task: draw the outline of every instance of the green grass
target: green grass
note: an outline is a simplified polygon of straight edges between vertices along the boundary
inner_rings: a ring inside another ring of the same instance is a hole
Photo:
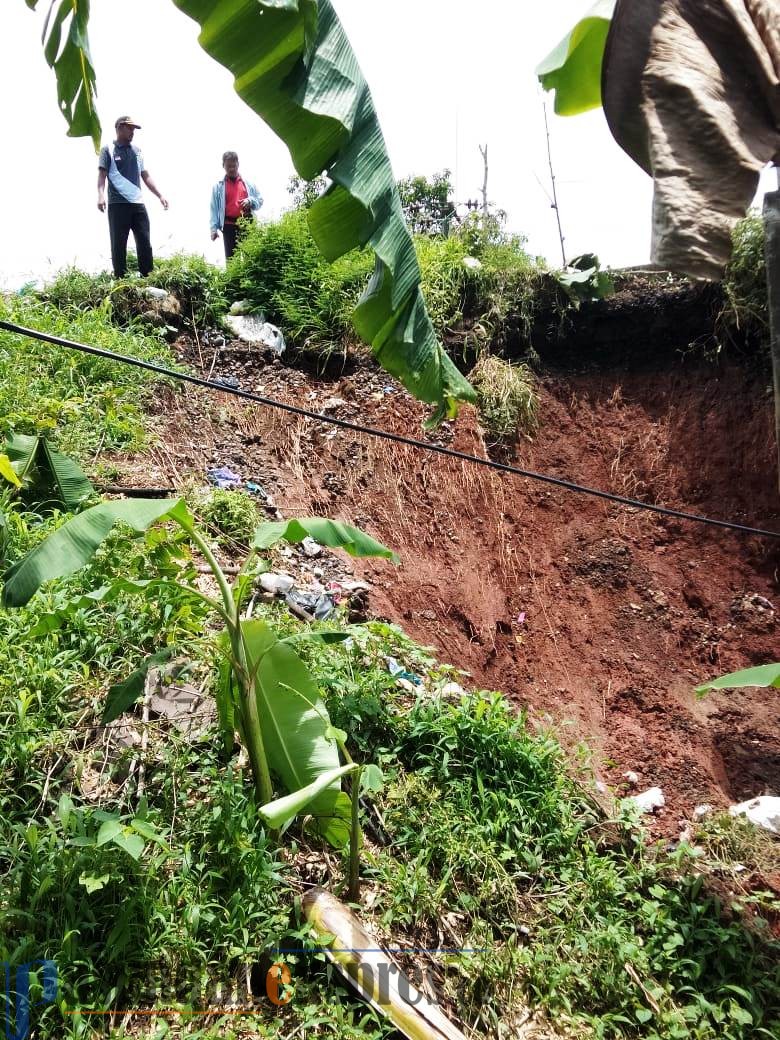
[[[100,449],[136,449],[143,443],[148,422],[140,408],[155,380],[152,375],[103,359],[2,331],[0,335],[0,434],[44,432],[54,433],[59,449],[86,461]],[[0,303],[0,313],[5,320],[68,339],[170,365],[172,360],[169,350],[157,336],[136,332],[131,340],[110,321],[104,311],[70,309],[64,312],[31,296],[5,298]]]
[[[733,244],[732,255],[724,275],[723,286],[725,302],[716,319],[716,335],[722,347],[731,343],[744,345],[747,340],[767,345],[769,341],[769,318],[766,267],[764,249],[764,227],[762,217],[756,212],[751,212],[737,223],[732,234]]]

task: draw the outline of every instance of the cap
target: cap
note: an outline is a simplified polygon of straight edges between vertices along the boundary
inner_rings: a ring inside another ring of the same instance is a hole
[[[141,129],[141,126],[129,116],[120,116],[115,122],[115,129],[119,127],[119,125],[124,124],[136,129]]]

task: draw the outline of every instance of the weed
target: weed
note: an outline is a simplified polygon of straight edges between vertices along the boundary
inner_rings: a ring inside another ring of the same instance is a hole
[[[477,393],[479,413],[483,424],[488,433],[497,440],[514,439],[519,432],[529,437],[537,430],[539,400],[533,374],[526,364],[512,364],[486,352],[480,358],[469,377]]]

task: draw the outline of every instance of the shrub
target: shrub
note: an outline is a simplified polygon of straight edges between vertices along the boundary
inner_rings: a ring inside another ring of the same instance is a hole
[[[243,491],[227,489],[215,489],[202,504],[197,506],[197,511],[204,524],[212,530],[220,543],[231,542],[241,545],[246,545],[248,539],[262,518],[258,507]]]
[[[216,324],[227,308],[224,292],[224,273],[217,267],[209,263],[201,255],[178,253],[171,257],[156,260],[154,272],[142,283],[160,287],[177,297],[181,305],[183,319],[198,327]]]

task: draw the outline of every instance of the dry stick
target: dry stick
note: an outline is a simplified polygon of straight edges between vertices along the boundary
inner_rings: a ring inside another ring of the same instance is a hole
[[[625,962],[624,968],[630,977],[643,993],[648,1003],[657,1016],[661,1013],[661,1009],[658,1003],[650,992],[641,980],[635,968],[629,962]]]
[[[551,179],[553,198],[552,207],[555,211],[558,229],[561,248],[563,266],[565,267],[567,262],[565,253],[564,242],[564,237],[561,224],[556,188],[556,184],[551,155],[550,133],[547,116],[546,101],[543,100],[543,109],[547,146],[548,161]]]
[[[488,143],[484,147],[478,146],[481,155],[483,159],[484,173],[482,190],[483,206],[482,204],[483,218],[485,219],[489,216],[487,186],[488,188]]]

